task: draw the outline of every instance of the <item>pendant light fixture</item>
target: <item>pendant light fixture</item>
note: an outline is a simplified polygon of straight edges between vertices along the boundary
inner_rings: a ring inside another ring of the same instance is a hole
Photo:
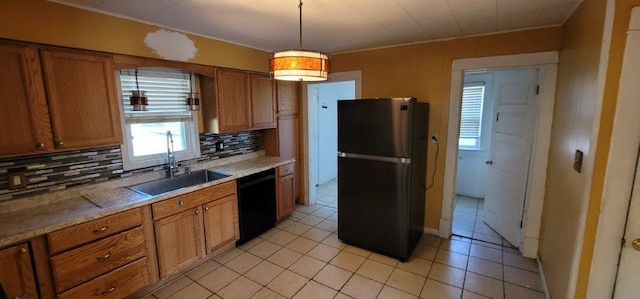
[[[195,111],[199,110],[200,106],[200,102],[199,93],[197,92],[193,92],[193,88],[192,73],[189,73],[190,83],[190,93],[188,93],[186,97],[186,101],[187,109],[191,111]]]
[[[327,80],[330,64],[330,58],[328,54],[322,52],[302,50],[302,0],[299,0],[299,48],[296,50],[284,50],[270,53],[270,72],[273,78],[277,80],[294,81],[323,81]]]
[[[146,92],[144,91],[140,91],[139,89],[138,78],[138,70],[136,67],[135,71],[135,75],[136,89],[131,91],[130,102],[133,111],[147,111],[148,99],[147,101]]]

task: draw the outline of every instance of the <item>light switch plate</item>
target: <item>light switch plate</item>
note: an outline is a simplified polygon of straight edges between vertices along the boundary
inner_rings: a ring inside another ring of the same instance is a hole
[[[581,173],[581,170],[583,158],[583,152],[579,150],[576,150],[574,158],[573,168],[579,173]]]

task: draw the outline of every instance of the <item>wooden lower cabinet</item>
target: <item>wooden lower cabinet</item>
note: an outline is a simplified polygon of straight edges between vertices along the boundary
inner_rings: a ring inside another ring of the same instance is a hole
[[[59,298],[124,298],[157,281],[157,275],[154,267],[150,266],[150,259],[154,259],[154,254],[150,254],[147,238],[154,238],[148,235],[150,224],[146,224],[143,214],[151,221],[150,209],[145,207],[131,210],[73,226],[46,234],[49,251],[49,263],[52,275],[51,279]],[[38,280],[43,279],[40,275],[44,273],[39,272]],[[47,299],[50,295],[44,295]]]
[[[155,229],[160,277],[164,278],[173,273],[180,271],[205,255],[203,235],[202,213],[202,209],[199,205],[198,207],[164,218],[155,222]]]
[[[61,299],[90,298],[124,298],[135,293],[143,287],[150,284],[148,271],[147,258],[145,257],[92,280],[86,283],[62,293],[57,297]]]
[[[292,163],[279,167],[278,172],[278,177],[276,189],[277,197],[277,219],[279,220],[289,215],[295,208],[295,198],[294,194],[295,190],[294,169],[294,165],[295,164]]]
[[[160,278],[163,279],[188,267],[206,255],[231,243],[235,242],[239,237],[238,218],[238,212],[235,181],[218,185],[169,199],[153,204],[154,215],[164,215],[158,220],[154,223]],[[167,216],[171,212],[166,208],[172,206],[175,212]],[[189,207],[186,211],[183,207]]]
[[[238,214],[238,208],[236,195],[234,194],[217,200],[204,205],[204,225],[207,255],[226,245],[239,239]]]
[[[33,267],[31,261],[30,252],[28,244],[24,243],[11,247],[0,250],[0,284],[4,292],[8,298],[38,298],[38,294],[36,284]]]

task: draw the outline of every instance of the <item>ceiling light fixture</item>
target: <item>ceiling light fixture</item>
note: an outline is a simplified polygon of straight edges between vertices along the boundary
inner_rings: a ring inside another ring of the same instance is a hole
[[[330,58],[328,54],[322,52],[302,50],[302,0],[299,0],[299,34],[299,48],[296,50],[284,50],[270,53],[270,72],[273,78],[277,80],[294,81],[323,81],[327,80],[330,64]]]

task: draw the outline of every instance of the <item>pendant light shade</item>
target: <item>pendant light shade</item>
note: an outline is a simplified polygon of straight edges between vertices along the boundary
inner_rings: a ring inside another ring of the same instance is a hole
[[[315,51],[302,50],[302,0],[299,1],[300,23],[299,50],[284,50],[270,53],[270,72],[273,78],[277,80],[294,81],[323,81],[327,80],[330,67],[330,56],[326,53]]]
[[[193,92],[193,87],[194,83],[192,77],[192,73],[190,73],[189,76],[190,87],[190,91],[186,96],[186,101],[187,109],[191,111],[196,111],[200,109],[200,97],[198,92]]]

